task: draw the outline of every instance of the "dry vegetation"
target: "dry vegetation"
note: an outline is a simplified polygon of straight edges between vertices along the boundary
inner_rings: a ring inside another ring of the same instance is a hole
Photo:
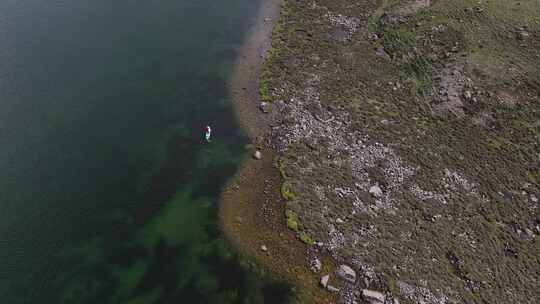
[[[540,0],[476,0],[417,0],[401,1],[289,0],[284,3],[281,20],[274,30],[273,49],[264,65],[260,99],[272,102],[272,112],[280,121],[272,132],[281,157],[278,166],[284,178],[282,193],[287,200],[287,224],[306,242],[327,250],[338,262],[353,266],[357,274],[356,283],[341,283],[340,297],[344,303],[362,303],[361,289],[381,290],[387,303],[462,303],[540,303],[540,216],[539,212],[540,182]]]

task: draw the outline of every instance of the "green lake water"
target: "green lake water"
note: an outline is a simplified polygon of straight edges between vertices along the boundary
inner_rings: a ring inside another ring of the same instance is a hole
[[[226,86],[238,50],[260,4],[258,0],[1,0],[0,9],[0,303],[10,304],[27,303],[119,303],[140,304],[161,303],[286,303],[288,288],[282,284],[269,281],[249,270],[222,238],[217,222],[218,200],[221,188],[234,173],[245,152],[247,141],[236,124]],[[202,132],[207,123],[213,127],[213,140],[208,145],[202,142]]]

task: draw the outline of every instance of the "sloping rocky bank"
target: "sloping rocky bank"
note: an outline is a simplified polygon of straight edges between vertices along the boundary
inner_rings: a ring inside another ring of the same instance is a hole
[[[261,71],[260,106],[268,122],[257,143],[266,149],[273,148],[277,157],[274,165],[282,177],[274,179],[270,189],[279,181],[281,197],[287,200],[282,222],[276,222],[276,233],[284,234],[279,225],[286,225],[307,247],[307,264],[299,258],[288,262],[305,264],[319,273],[320,283],[329,293],[336,292],[340,303],[540,303],[539,281],[540,273],[540,103],[540,7],[536,1],[418,0],[398,1],[286,0],[273,35],[272,48]],[[329,261],[317,262],[325,253],[333,258]]]
[[[281,1],[275,0],[263,1],[256,23],[248,35],[241,50],[230,85],[230,90],[238,118],[243,130],[253,143],[246,147],[248,157],[234,177],[223,191],[220,212],[222,227],[229,240],[246,255],[247,260],[255,259],[247,266],[263,272],[268,272],[271,277],[289,284],[293,290],[291,298],[272,295],[273,303],[316,303],[325,304],[334,302],[336,295],[319,288],[318,272],[330,272],[335,268],[333,260],[327,255],[319,255],[319,265],[314,273],[308,266],[308,256],[312,256],[317,250],[298,240],[295,233],[287,228],[283,215],[285,211],[285,201],[279,190],[282,183],[282,179],[275,167],[277,156],[275,146],[272,140],[272,128],[277,122],[278,117],[272,114],[270,107],[261,107],[259,92],[259,78],[264,60],[270,55],[272,31],[278,20]]]

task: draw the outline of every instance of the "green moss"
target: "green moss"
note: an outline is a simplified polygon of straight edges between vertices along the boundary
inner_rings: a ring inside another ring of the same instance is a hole
[[[433,86],[433,82],[431,77],[432,71],[432,67],[425,59],[417,57],[410,61],[404,68],[406,72],[410,77],[411,81],[410,94],[413,96],[423,95]]]
[[[287,227],[292,230],[297,232],[299,229],[298,221],[296,213],[295,214],[293,210],[287,209],[285,212],[286,219],[287,223]]]
[[[397,285],[396,281],[393,277],[389,276],[388,276],[385,278],[388,286],[388,288],[391,292],[395,294],[399,294],[399,289]]]
[[[368,30],[371,32],[375,32],[378,26],[380,18],[384,15],[385,11],[390,7],[400,2],[397,0],[381,0],[380,4],[376,10],[372,15],[368,23]]]
[[[504,144],[503,139],[498,137],[494,137],[492,138],[488,138],[487,141],[487,147],[493,150],[501,150]]]
[[[380,42],[385,49],[389,54],[400,54],[408,52],[415,44],[415,34],[407,28],[403,27],[403,28],[387,30],[382,33],[382,38]]]
[[[538,186],[540,186],[540,170],[531,170],[533,171],[528,171],[527,174],[529,181],[537,185]]]
[[[438,122],[426,117],[424,117],[415,121],[415,126],[419,129],[423,130],[427,130],[437,128],[438,124],[436,123]]]
[[[259,97],[262,102],[271,102],[272,98],[270,94],[270,84],[274,77],[273,68],[277,59],[279,58],[281,53],[284,46],[283,42],[284,34],[284,30],[283,23],[288,15],[287,3],[285,0],[282,6],[282,10],[281,14],[280,19],[276,24],[273,29],[272,34],[272,38],[271,47],[268,52],[268,55],[266,59],[263,64],[260,75],[259,88]]]
[[[282,158],[284,157],[280,157],[277,162],[277,167],[281,177],[284,179],[286,179],[287,178],[286,173],[285,167],[286,168],[284,159]]]
[[[265,107],[265,112],[268,113],[272,113],[273,109],[273,105],[269,103],[269,105],[268,103]]]
[[[526,121],[517,119],[513,120],[511,125],[513,130],[514,130],[526,136],[537,136],[539,133],[539,128],[534,126]]]
[[[289,201],[292,201],[296,200],[296,196],[294,194],[291,190],[291,186],[289,182],[284,182],[281,187],[281,194],[283,198]]]
[[[362,98],[358,97],[355,97],[351,99],[350,104],[351,109],[353,112],[357,112],[357,113],[361,111],[362,109],[363,102]]]
[[[294,231],[298,231],[299,227],[298,229],[298,222],[295,221],[295,220],[288,218],[287,221],[287,227],[292,230]]]
[[[301,241],[308,245],[313,245],[315,243],[313,239],[306,233],[304,232],[300,232],[298,236]]]
[[[537,237],[534,242],[533,247],[533,252],[537,253],[536,254],[536,257],[539,258],[540,258],[540,238]]]
[[[267,60],[263,66],[260,77],[259,91],[260,99],[263,102],[271,102],[271,97],[269,91],[269,83],[272,77],[272,74],[269,62],[269,60]]]

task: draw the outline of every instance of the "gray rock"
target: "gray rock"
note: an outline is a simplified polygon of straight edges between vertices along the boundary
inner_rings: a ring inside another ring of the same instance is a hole
[[[253,157],[258,160],[262,159],[262,153],[258,150],[254,153]]]
[[[320,285],[325,288],[327,287],[329,279],[329,275],[325,275],[321,277],[320,281]]]
[[[382,46],[377,48],[376,53],[377,55],[384,58],[385,59],[391,59],[390,55],[385,51],[384,46],[383,48]]]
[[[469,91],[465,91],[463,95],[466,100],[471,100],[472,98],[472,93]]]
[[[321,270],[322,266],[322,265],[321,261],[317,258],[315,258],[311,261],[310,265],[310,269],[314,272],[317,273]]]
[[[519,34],[518,38],[521,40],[525,40],[529,38],[530,36],[530,34],[528,32],[524,31],[520,31]]]
[[[377,185],[374,185],[376,186],[372,186],[369,190],[369,194],[370,192],[373,196],[378,197],[382,196],[383,193],[381,188]]]
[[[366,300],[370,302],[370,304],[384,304],[385,302],[385,295],[380,292],[371,290],[363,289],[362,292],[362,297]]]
[[[340,265],[337,271],[337,276],[342,279],[351,283],[355,283],[356,279],[356,273],[350,266],[344,265]]]
[[[261,102],[260,106],[259,104],[259,108],[263,113],[267,113],[271,112],[271,105],[267,102]]]
[[[326,288],[329,291],[334,293],[338,293],[339,291],[339,289],[338,288],[331,285],[327,285]]]

